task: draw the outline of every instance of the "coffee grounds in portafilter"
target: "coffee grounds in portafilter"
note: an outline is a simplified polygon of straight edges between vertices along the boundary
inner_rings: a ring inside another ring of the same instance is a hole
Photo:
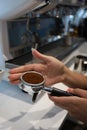
[[[24,81],[31,84],[38,84],[42,82],[43,82],[44,78],[39,74],[38,73],[34,73],[30,72],[32,73],[28,72],[30,73],[25,73],[22,78],[23,78]]]

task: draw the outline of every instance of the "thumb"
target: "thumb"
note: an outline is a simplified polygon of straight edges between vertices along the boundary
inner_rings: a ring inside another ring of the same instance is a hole
[[[42,54],[35,49],[33,48],[31,49],[32,51],[32,55],[37,58],[43,61],[44,62],[48,62],[49,60],[48,56],[47,56],[43,54]]]
[[[87,90],[79,89],[80,88],[72,89],[74,88],[70,88],[69,87],[68,92],[76,95],[84,98],[87,98]]]

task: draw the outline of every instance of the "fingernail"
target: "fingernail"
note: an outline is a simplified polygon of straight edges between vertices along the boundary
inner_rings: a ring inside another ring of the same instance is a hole
[[[68,88],[67,92],[68,91],[69,92],[73,92],[73,88]]]
[[[31,48],[31,51],[35,50],[35,48]]]

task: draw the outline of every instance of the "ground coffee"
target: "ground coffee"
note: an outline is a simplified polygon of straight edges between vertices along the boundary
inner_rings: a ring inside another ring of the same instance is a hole
[[[33,72],[28,72],[23,75],[22,77],[25,82],[32,84],[38,84],[44,81],[44,79],[42,75],[37,72],[35,72],[31,71]]]

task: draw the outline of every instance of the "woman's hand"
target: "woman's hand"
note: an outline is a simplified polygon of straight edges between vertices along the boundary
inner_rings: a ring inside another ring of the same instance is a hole
[[[46,86],[59,82],[62,82],[64,79],[64,64],[57,59],[53,57],[44,55],[38,52],[37,50],[33,49],[32,52],[33,56],[38,59],[41,60],[41,63],[35,63],[26,65],[10,70],[9,74],[10,74],[8,78],[9,78],[10,82],[13,84],[18,84],[20,81],[20,77],[23,72],[31,70],[36,71],[37,71],[43,74],[44,77],[46,82],[45,81]]]
[[[64,109],[66,109],[69,113],[71,115],[77,119],[83,122],[87,123],[87,90],[78,89],[78,88],[75,89],[69,88],[68,91],[69,92],[73,94],[78,95],[78,96],[63,97],[61,97],[49,96],[49,98],[53,101],[55,105],[59,106]]]

